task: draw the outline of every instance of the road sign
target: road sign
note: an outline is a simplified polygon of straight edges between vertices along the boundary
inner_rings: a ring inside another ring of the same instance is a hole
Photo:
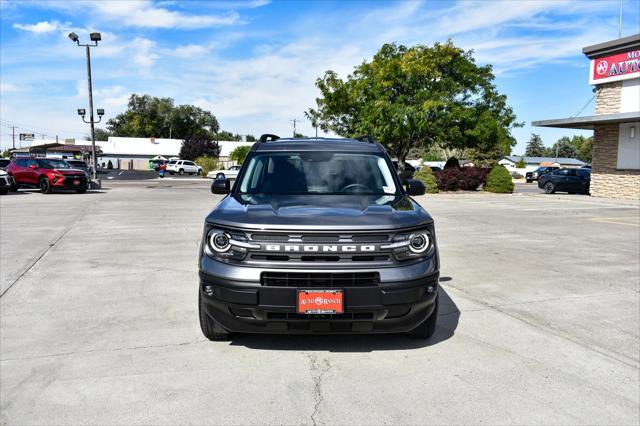
[[[33,141],[34,139],[34,134],[32,133],[20,133],[19,135],[19,139],[22,141]]]

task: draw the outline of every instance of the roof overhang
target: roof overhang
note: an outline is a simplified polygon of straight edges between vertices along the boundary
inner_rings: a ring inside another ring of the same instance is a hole
[[[532,126],[543,127],[564,128],[593,130],[596,125],[627,123],[640,121],[640,112],[625,112],[627,113],[602,114],[593,116],[575,117],[547,120],[532,121]]]
[[[636,48],[640,45],[640,34],[636,34],[629,36],[585,47],[582,51],[589,59],[593,59],[599,57],[624,52],[629,49]]]

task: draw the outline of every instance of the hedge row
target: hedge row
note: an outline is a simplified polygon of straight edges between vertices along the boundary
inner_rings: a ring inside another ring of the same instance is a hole
[[[513,192],[514,186],[509,172],[502,166],[497,166],[492,169],[491,168],[469,167],[446,167],[441,171],[432,172],[429,167],[424,167],[414,174],[413,178],[422,181],[425,186],[427,193],[436,193],[440,191],[476,191],[482,186],[485,191],[500,193],[509,193]]]

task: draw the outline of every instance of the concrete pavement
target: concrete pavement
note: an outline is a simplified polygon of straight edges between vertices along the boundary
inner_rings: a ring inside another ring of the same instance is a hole
[[[524,423],[639,424],[640,312],[639,293],[640,217],[638,204],[571,196],[458,194],[418,197],[436,220],[442,267],[443,304],[438,331],[431,341],[421,342],[398,336],[240,336],[230,343],[213,343],[202,338],[197,321],[197,253],[203,218],[219,199],[209,193],[209,182],[151,182],[110,184],[100,193],[42,195],[33,191],[0,197],[0,421],[4,424],[265,424],[327,424]]]

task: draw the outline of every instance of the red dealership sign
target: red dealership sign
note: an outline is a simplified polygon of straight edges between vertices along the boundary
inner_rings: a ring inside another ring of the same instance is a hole
[[[592,60],[590,70],[590,84],[597,84],[637,77],[640,77],[640,50],[631,50],[631,51],[603,57]]]

